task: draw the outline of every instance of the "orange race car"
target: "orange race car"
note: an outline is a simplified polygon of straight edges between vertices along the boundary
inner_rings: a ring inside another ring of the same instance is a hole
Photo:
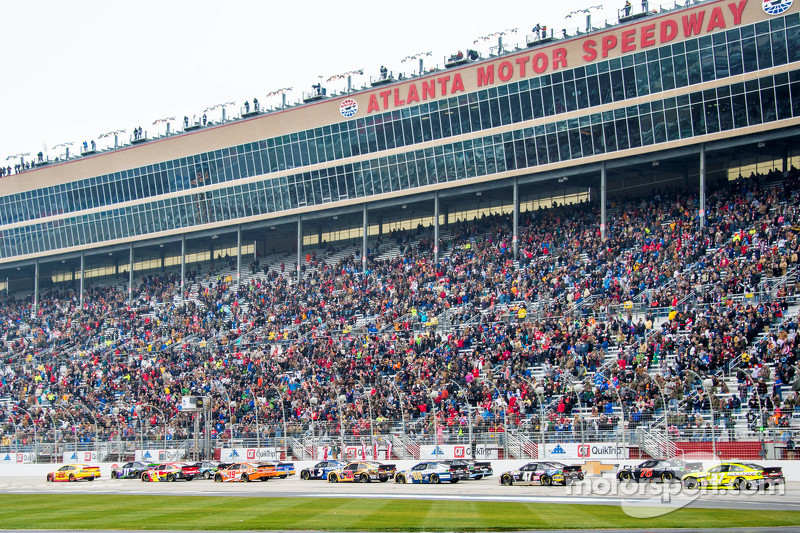
[[[91,466],[83,464],[71,464],[63,466],[54,472],[48,473],[46,478],[48,482],[70,482],[84,479],[90,481],[101,477],[99,466]]]
[[[285,475],[285,473],[279,470],[273,465],[260,465],[253,463],[234,463],[228,467],[217,471],[214,476],[214,482],[233,482],[266,481],[271,478]]]

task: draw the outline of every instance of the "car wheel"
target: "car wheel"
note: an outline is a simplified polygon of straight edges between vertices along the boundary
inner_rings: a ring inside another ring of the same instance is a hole
[[[452,478],[451,476],[450,481],[450,483],[453,484],[457,483],[460,480],[457,478]]]
[[[175,475],[171,473],[169,473],[168,475],[167,473],[166,480],[169,482],[174,482],[175,480]]]
[[[70,474],[69,477],[69,481],[72,482],[76,481],[76,479],[74,475],[75,474]]]
[[[210,479],[211,475],[210,471],[206,471],[202,473],[204,474],[203,475],[204,479]]]
[[[661,476],[661,481],[664,483],[669,483],[673,481],[674,479],[674,475],[670,472],[663,472]]]
[[[241,476],[241,480],[244,482],[250,482],[250,479],[247,473],[243,473]]]
[[[328,481],[331,483],[338,483],[338,477],[336,474],[332,473],[328,476]]]
[[[88,476],[87,481],[94,481],[95,478],[93,477],[89,477]]]
[[[282,479],[286,479],[288,475],[289,474],[283,474],[278,476],[280,477],[278,478]]]
[[[541,484],[544,486],[551,486],[552,484],[552,479],[550,476],[544,475],[541,478]]]
[[[186,479],[186,481],[192,481],[194,478],[194,476],[187,476]]]
[[[362,483],[369,483],[370,481],[370,479],[368,475],[366,474],[361,474],[359,478],[359,481]]]
[[[140,478],[142,482],[147,482],[149,481],[149,477],[147,473],[143,473]]]
[[[684,481],[684,486],[688,489],[693,490],[699,487],[699,482],[696,478],[690,477],[691,478],[686,478]]]
[[[734,480],[733,485],[734,489],[738,490],[742,490],[744,488],[749,488],[744,479],[740,478],[736,478],[738,479]]]
[[[440,483],[440,479],[438,475],[434,473],[430,475],[430,483],[434,484],[438,484]]]
[[[310,474],[307,470],[303,470],[301,473],[301,479],[305,480],[309,480],[310,478]]]
[[[623,471],[618,474],[618,478],[620,482],[627,483],[631,481],[632,480],[632,476],[630,472],[628,471]]]
[[[404,484],[406,483],[406,479],[404,475],[400,474],[395,477],[395,482],[399,484]]]
[[[46,481],[49,482],[53,482],[53,476],[52,474],[48,474],[46,477]]]
[[[474,479],[477,480],[479,480],[483,478],[483,475],[481,474],[477,475],[476,475]]]
[[[512,476],[508,474],[504,474],[501,478],[501,484],[507,486],[509,486],[513,484],[513,480]]]
[[[220,474],[216,474],[214,477],[214,481],[217,482],[222,482],[223,480],[222,475]]]

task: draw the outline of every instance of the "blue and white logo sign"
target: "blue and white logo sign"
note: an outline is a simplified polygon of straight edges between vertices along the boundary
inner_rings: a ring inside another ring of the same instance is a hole
[[[340,112],[343,117],[348,118],[355,116],[358,110],[358,105],[356,101],[352,99],[346,99],[341,102],[340,107]]]
[[[564,449],[563,449],[561,445],[557,445],[552,451],[551,453],[554,454],[564,454],[566,453]]]
[[[772,15],[779,15],[787,11],[791,6],[794,0],[763,0],[762,6],[765,13]]]

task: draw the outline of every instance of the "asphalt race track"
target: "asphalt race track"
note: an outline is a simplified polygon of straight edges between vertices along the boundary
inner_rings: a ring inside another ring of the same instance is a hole
[[[305,481],[295,478],[248,483],[216,483],[210,480],[145,483],[135,479],[118,480],[106,478],[89,482],[61,483],[47,483],[42,475],[41,479],[30,477],[0,477],[0,493],[31,494],[91,494],[270,497],[328,497],[445,500],[505,501],[510,502],[621,505],[631,509],[635,507],[694,507],[732,509],[767,509],[800,511],[800,482],[790,482],[772,492],[736,491],[709,491],[689,492],[677,485],[649,484],[620,485],[610,478],[591,478],[578,485],[567,487],[516,486],[506,487],[500,485],[496,476],[482,480],[436,485],[395,484],[392,480],[385,483],[344,483],[334,484],[317,480]]]

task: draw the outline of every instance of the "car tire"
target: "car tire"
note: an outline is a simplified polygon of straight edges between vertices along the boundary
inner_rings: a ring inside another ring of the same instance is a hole
[[[662,482],[665,483],[671,483],[674,479],[672,472],[663,472],[661,476],[660,477]]]
[[[744,487],[745,489],[749,488],[749,486],[743,478],[739,478],[735,479],[732,485],[735,490],[742,490]]]
[[[94,481],[95,478],[93,477],[89,477],[88,476],[87,481]]]
[[[222,475],[220,474],[216,474],[214,477],[214,481],[217,482],[222,482],[223,480]]]
[[[70,483],[76,481],[74,474],[70,474],[68,479]]]
[[[140,477],[141,481],[143,482],[147,482],[149,481],[149,477],[148,473],[142,473]]]
[[[630,472],[628,471],[623,471],[618,474],[618,480],[623,483],[628,483],[632,481],[632,476]]]
[[[512,476],[508,474],[505,474],[501,476],[501,481],[500,479],[501,484],[506,486],[510,486],[513,484],[513,480]]]
[[[476,475],[474,479],[477,480],[479,480],[483,478],[483,475],[481,474],[477,474],[479,475]]]
[[[359,477],[359,481],[362,483],[369,483],[370,481],[370,477],[366,474],[361,474]]]
[[[544,486],[552,486],[553,482],[551,477],[544,474],[541,478],[541,484]]]
[[[286,479],[288,476],[288,474],[283,474],[278,476],[281,479]]]
[[[204,479],[210,479],[211,475],[210,471],[206,471],[202,473],[204,474],[203,475]]]
[[[683,483],[686,488],[690,490],[693,490],[699,487],[699,483],[698,479],[693,477],[689,477],[684,480]]]
[[[173,473],[169,473],[168,475],[167,473],[166,480],[169,482],[174,482],[175,480],[175,476]]]
[[[192,481],[194,478],[194,476],[187,476],[186,479],[186,481]]]
[[[46,479],[47,482],[53,482],[53,475],[51,474],[47,474]]]
[[[328,475],[328,481],[331,483],[338,483],[338,477],[336,474],[332,473]]]
[[[434,474],[436,473],[430,475],[430,483],[434,484],[438,484],[440,483],[440,479],[438,475],[438,474]]]
[[[459,479],[457,478],[453,478],[451,477],[449,481],[450,481],[451,485],[452,484],[458,483]]]
[[[246,482],[250,482],[250,478],[248,474],[247,473],[243,473],[241,476],[241,481]]]
[[[395,482],[398,484],[404,484],[406,483],[406,479],[404,475],[400,474],[398,474],[395,478]]]
[[[300,476],[302,480],[308,480],[310,479],[310,475],[309,471],[305,470],[302,470]]]

